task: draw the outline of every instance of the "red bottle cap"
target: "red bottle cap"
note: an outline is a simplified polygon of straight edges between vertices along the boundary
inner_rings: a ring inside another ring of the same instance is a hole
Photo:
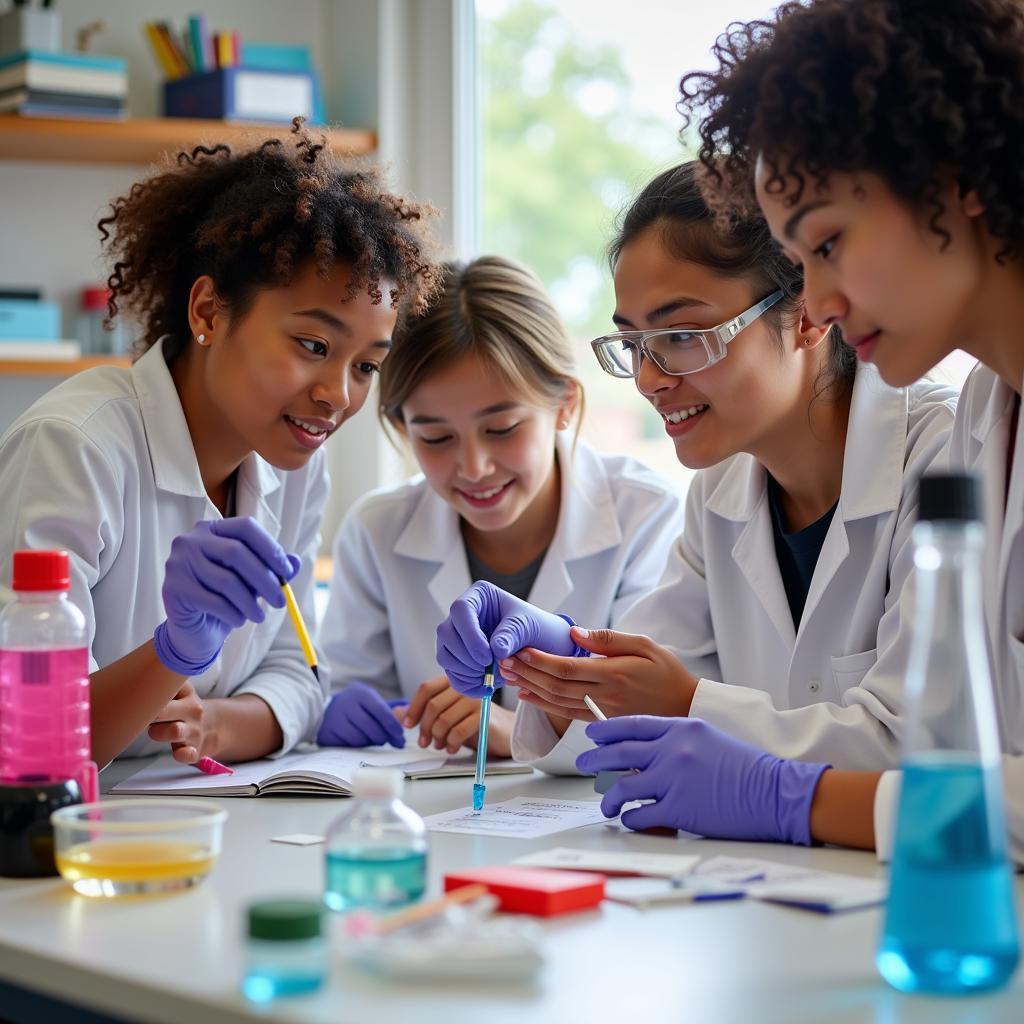
[[[67,551],[46,551],[23,550],[14,552],[13,561],[13,590],[17,592],[30,591],[57,591],[70,589],[69,557]]]
[[[106,313],[107,309],[107,305],[111,292],[109,288],[96,286],[83,288],[81,292],[81,310],[88,312],[93,312],[100,311]]]

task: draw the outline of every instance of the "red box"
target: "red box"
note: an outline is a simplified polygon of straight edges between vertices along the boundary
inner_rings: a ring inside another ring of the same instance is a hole
[[[605,875],[584,872],[508,866],[499,866],[471,870],[446,875],[444,879],[445,892],[475,883],[483,883],[500,901],[498,909],[509,912],[548,916],[590,908],[599,904],[604,899]]]

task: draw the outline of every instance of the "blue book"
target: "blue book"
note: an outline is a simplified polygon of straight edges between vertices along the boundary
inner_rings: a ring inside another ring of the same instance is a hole
[[[53,303],[13,299],[0,299],[0,339],[9,339],[49,341],[60,337],[60,308]]]
[[[266,70],[307,71],[311,69],[311,60],[308,47],[300,45],[291,45],[270,43],[243,42],[242,47],[242,67]]]
[[[42,63],[73,67],[123,72],[127,71],[127,58],[89,54],[52,52],[29,50],[0,56],[0,68],[30,60]]]

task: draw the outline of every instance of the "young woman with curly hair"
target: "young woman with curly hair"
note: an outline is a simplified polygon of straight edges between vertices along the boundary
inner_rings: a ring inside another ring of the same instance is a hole
[[[818,324],[839,324],[861,359],[872,361],[889,384],[908,385],[955,349],[962,348],[980,360],[961,396],[948,450],[951,468],[981,474],[985,490],[985,615],[1000,731],[1012,853],[1024,863],[1024,435],[1019,413],[1024,369],[1024,6],[1014,0],[856,0],[817,0],[810,4],[785,4],[770,21],[730,26],[716,44],[719,70],[684,77],[682,111],[700,122],[701,150],[710,197],[726,219],[756,199],[784,252],[804,269],[806,310]],[[590,727],[605,750],[588,767],[621,767],[612,741],[636,739],[628,760],[668,760],[678,768],[678,783],[663,795],[664,818],[701,832],[711,820],[713,805],[690,781],[697,766],[715,771],[717,803],[758,806],[749,827],[771,825],[761,838],[791,839],[798,824],[816,840],[889,850],[899,775],[825,770],[818,785],[793,784],[792,764],[697,723],[683,722],[644,742],[636,725],[609,723]]]
[[[0,580],[9,581],[13,551],[23,548],[66,549],[71,557],[71,597],[88,619],[93,753],[100,765],[119,754],[144,754],[170,742],[176,760],[190,764],[205,756],[237,761],[283,752],[314,732],[323,709],[325,682],[313,679],[284,611],[280,580],[289,578],[312,621],[312,571],[327,486],[322,444],[361,407],[389,348],[397,300],[424,300],[435,280],[419,207],[386,191],[377,171],[341,165],[296,122],[292,135],[237,152],[224,145],[197,148],[132,187],[98,224],[112,264],[110,314],[129,309],[141,323],[139,355],[131,369],[97,368],[76,375],[41,398],[0,438],[0,491],[6,495],[0,551]]]

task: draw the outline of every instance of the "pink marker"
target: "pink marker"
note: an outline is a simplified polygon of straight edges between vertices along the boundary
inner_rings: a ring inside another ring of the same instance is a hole
[[[215,775],[224,774],[234,774],[234,770],[210,757],[204,756],[195,763],[194,767],[207,774]]]

